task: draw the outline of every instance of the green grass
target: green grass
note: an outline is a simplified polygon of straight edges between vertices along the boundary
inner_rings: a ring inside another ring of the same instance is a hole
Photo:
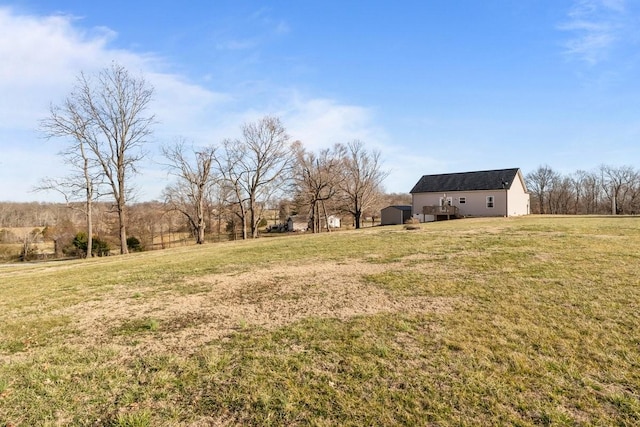
[[[475,219],[423,224],[420,230],[404,230],[402,226],[191,247],[84,261],[0,267],[0,425],[161,426],[186,425],[521,425],[640,425],[640,217],[530,217],[513,219]],[[334,315],[313,305],[313,296],[335,291],[335,305],[342,300],[341,285],[354,293],[352,315]],[[374,311],[361,299],[370,294],[382,302]],[[226,305],[238,310],[237,317],[227,318]],[[299,272],[306,267],[317,269],[302,278]],[[291,321],[277,316],[291,309]]]

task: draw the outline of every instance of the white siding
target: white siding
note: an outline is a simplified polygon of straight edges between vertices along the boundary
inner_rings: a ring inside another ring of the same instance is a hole
[[[497,216],[503,216],[507,215],[507,194],[506,190],[480,190],[478,191],[452,192],[445,193],[447,198],[452,197],[452,205],[458,207],[460,216],[478,216],[482,217]],[[437,206],[445,195],[442,193],[417,193],[413,195],[413,210],[414,214],[422,214],[422,206]],[[494,208],[488,208],[487,206],[487,196],[494,196]],[[460,200],[461,197],[465,198],[465,203],[461,205]]]
[[[423,206],[439,206],[443,200],[451,199],[451,205],[456,206],[460,216],[475,216],[479,217],[528,215],[530,211],[530,198],[521,172],[519,169],[509,189],[461,191],[418,193],[412,193],[413,216],[427,222],[434,217],[424,218],[423,211]],[[493,197],[493,208],[487,207],[487,200],[489,196]],[[461,198],[465,199],[465,203],[460,203]]]
[[[520,172],[518,172],[517,176],[508,192],[508,207],[507,216],[515,216],[526,215],[530,213],[530,196],[526,191],[526,187],[524,183],[523,178]]]

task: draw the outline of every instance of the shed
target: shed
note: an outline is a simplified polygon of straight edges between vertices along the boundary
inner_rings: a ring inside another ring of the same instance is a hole
[[[381,225],[385,225],[404,224],[407,220],[411,219],[412,211],[412,206],[408,205],[394,205],[381,209]]]
[[[287,220],[287,231],[293,232],[294,231],[306,231],[309,227],[309,221],[308,217],[301,215],[290,216]]]
[[[331,228],[340,228],[341,226],[341,219],[337,216],[333,215],[329,215],[327,218],[328,227]]]

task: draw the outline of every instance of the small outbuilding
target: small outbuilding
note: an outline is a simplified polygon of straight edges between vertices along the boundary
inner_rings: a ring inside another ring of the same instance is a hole
[[[326,219],[329,228],[340,228],[341,226],[341,219],[337,216],[333,215],[329,215]]]
[[[309,217],[305,215],[296,215],[290,216],[287,220],[287,231],[291,232],[296,231],[296,232],[300,231],[304,232],[310,229],[312,224]],[[319,218],[319,229],[322,230],[327,228],[334,228],[332,229],[340,228],[341,224],[341,220],[338,216],[332,215],[327,216]]]
[[[292,232],[302,232],[307,231],[309,225],[309,221],[308,217],[301,215],[290,216],[287,220],[287,231]]]
[[[408,205],[394,205],[381,209],[381,225],[388,225],[403,224],[412,217],[412,206]]]

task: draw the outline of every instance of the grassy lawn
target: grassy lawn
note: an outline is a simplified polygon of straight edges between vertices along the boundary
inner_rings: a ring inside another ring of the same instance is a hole
[[[206,245],[80,261],[0,266],[0,426],[53,426],[382,425],[586,425],[640,425],[640,217],[548,217],[532,216],[523,218],[470,219],[426,224],[411,232],[398,225],[354,231]]]

